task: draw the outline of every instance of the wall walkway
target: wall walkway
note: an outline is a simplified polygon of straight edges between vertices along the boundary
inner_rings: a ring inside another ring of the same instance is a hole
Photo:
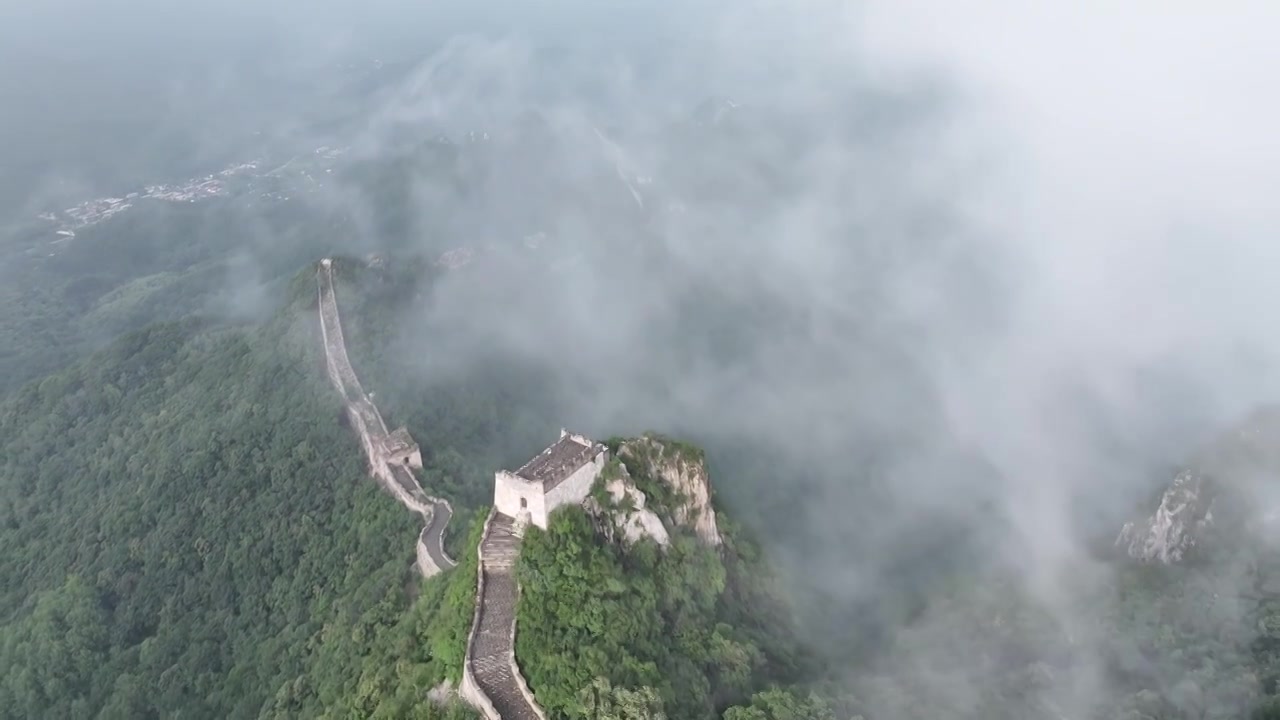
[[[479,549],[476,607],[465,656],[460,695],[489,720],[547,720],[519,671],[514,652],[519,588],[514,574],[521,538],[514,533],[514,519],[494,511],[487,519]],[[457,565],[444,551],[441,537],[453,513],[448,501],[427,495],[410,472],[400,464],[390,462],[384,447],[388,429],[379,412],[361,386],[348,358],[334,291],[332,260],[322,259],[318,273],[319,310],[328,374],[333,384],[344,397],[348,416],[363,445],[373,477],[403,504],[424,517],[425,525],[418,539],[417,566],[425,577]]]
[[[442,545],[443,532],[453,514],[449,502],[425,493],[412,473],[398,463],[391,463],[385,450],[388,429],[377,408],[363,389],[349,359],[345,345],[333,282],[332,259],[326,258],[321,261],[318,273],[319,312],[328,374],[332,383],[345,399],[348,416],[361,441],[373,476],[381,486],[412,511],[423,516],[425,526],[418,539],[416,566],[425,578],[456,566],[456,562],[449,558]]]
[[[520,551],[520,538],[514,534],[514,518],[493,511],[488,519],[479,551],[478,591],[475,616],[469,637],[461,692],[464,698],[483,713],[488,720],[546,720],[521,674],[515,659],[516,612],[519,595],[519,588],[515,576],[515,565]]]

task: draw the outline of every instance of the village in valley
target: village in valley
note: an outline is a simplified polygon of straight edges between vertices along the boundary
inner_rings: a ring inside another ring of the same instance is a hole
[[[332,173],[335,161],[345,153],[345,149],[323,146],[271,169],[263,170],[264,163],[261,159],[233,164],[217,172],[171,184],[151,184],[118,197],[106,197],[87,200],[65,209],[44,211],[37,218],[52,227],[54,244],[76,237],[77,232],[110,219],[133,208],[145,201],[172,203],[195,203],[216,198],[248,194],[267,201],[288,201],[290,192],[314,192],[324,186],[324,176]]]

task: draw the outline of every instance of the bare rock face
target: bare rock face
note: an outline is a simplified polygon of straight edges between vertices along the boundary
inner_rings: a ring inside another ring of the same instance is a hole
[[[711,486],[705,463],[700,451],[680,443],[651,436],[646,436],[639,439],[625,442],[619,447],[618,456],[626,465],[666,486],[676,499],[670,510],[673,522],[680,526],[691,528],[702,542],[711,546],[720,546],[722,542],[711,501]]]
[[[663,547],[670,546],[672,529],[683,528],[690,530],[705,544],[714,547],[722,544],[711,499],[712,493],[707,470],[701,451],[689,445],[650,435],[621,443],[614,458],[605,468],[596,491],[582,503],[596,527],[610,542],[621,541],[629,545],[648,537]]]
[[[1167,564],[1184,562],[1194,549],[1204,546],[1211,536],[1220,539],[1231,537],[1259,539],[1273,531],[1274,520],[1280,517],[1280,406],[1262,408],[1197,453],[1163,493],[1153,514],[1143,519],[1126,523],[1117,537],[1116,546],[1136,560]]]
[[[645,507],[647,496],[633,484],[624,467],[621,467],[617,476],[606,481],[605,486],[609,496],[608,507],[604,506],[594,498],[589,498],[583,503],[589,514],[596,518],[596,524],[612,542],[619,534],[626,544],[633,544],[644,538],[653,539],[659,546],[666,547],[670,544],[669,533],[658,515]]]
[[[1213,495],[1205,476],[1194,471],[1187,470],[1178,474],[1172,484],[1162,495],[1160,504],[1154,514],[1144,520],[1125,523],[1116,542],[1130,557],[1144,561],[1168,564],[1181,562],[1190,550],[1195,547],[1212,521]]]
[[[606,487],[615,506],[628,504],[633,508],[621,517],[621,529],[626,542],[633,543],[644,537],[649,537],[663,547],[670,545],[670,539],[666,529],[661,520],[653,511],[645,508],[646,496],[637,487],[619,478],[610,481]]]
[[[457,699],[457,694],[452,682],[446,679],[428,691],[427,696],[428,700],[433,704],[439,707],[446,707]]]

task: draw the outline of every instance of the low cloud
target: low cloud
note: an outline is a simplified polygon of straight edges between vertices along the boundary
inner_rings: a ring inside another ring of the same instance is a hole
[[[643,63],[591,47],[571,63],[556,64],[529,35],[457,40],[427,63],[391,104],[375,113],[362,142],[375,153],[392,128],[431,127],[459,139],[474,130],[488,136],[467,151],[475,200],[446,219],[449,240],[476,247],[504,243],[516,249],[440,281],[427,304],[407,317],[426,378],[448,380],[478,354],[516,358],[560,373],[567,423],[604,432],[660,427],[767,450],[805,528],[774,549],[804,586],[853,599],[875,594],[906,539],[930,526],[954,524],[997,562],[1020,568],[1026,587],[1069,628],[1079,622],[1062,599],[1065,582],[1091,572],[1085,541],[1113,530],[1166,466],[1222,425],[1277,395],[1277,342],[1266,310],[1276,302],[1279,214],[1270,198],[1277,183],[1276,100],[1262,89],[1277,52],[1263,33],[1279,13],[1266,3],[1241,4],[1237,13],[1074,6],[1049,12],[1010,3],[939,7],[934,3],[754,3],[716,11],[703,4],[667,54],[692,63]],[[426,169],[414,188],[440,208]],[[519,237],[546,233],[539,250],[522,250]],[[541,274],[528,269],[551,255],[560,268]],[[741,507],[753,502],[730,485],[723,494]]]
[[[387,198],[371,197],[358,175],[336,178],[321,197],[361,231],[347,251],[387,248],[435,253],[458,245],[477,251],[472,267],[446,275],[400,323],[406,333],[390,351],[416,358],[423,382],[453,383],[480,360],[502,357],[550,372],[563,400],[563,424],[601,434],[657,428],[752,452],[756,479],[722,478],[722,495],[766,536],[821,637],[821,603],[874,599],[911,553],[930,554],[949,536],[993,564],[1012,568],[1062,627],[1087,635],[1063,588],[1107,571],[1091,562],[1085,543],[1113,529],[1186,449],[1278,392],[1277,337],[1268,312],[1280,295],[1279,105],[1268,75],[1280,60],[1269,34],[1280,14],[1273,2],[1238,2],[1229,8],[1123,7],[1093,1],[1049,9],[1015,2],[705,2],[684,4],[554,2],[537,12],[502,3],[482,21],[472,9],[370,9],[355,32],[326,33],[351,11],[334,2],[305,17],[293,46],[304,58],[337,57],[394,35],[401,58],[413,48],[409,23],[431,26],[429,58],[342,114],[357,130],[347,143],[354,163],[397,158],[396,211],[405,215],[397,238],[381,237]],[[1083,703],[1097,678],[1085,673],[1069,688]]]

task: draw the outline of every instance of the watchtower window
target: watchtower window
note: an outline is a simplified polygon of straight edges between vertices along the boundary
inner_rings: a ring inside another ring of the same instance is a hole
[[[527,499],[521,496],[520,501],[520,505],[521,509],[527,509]]]

